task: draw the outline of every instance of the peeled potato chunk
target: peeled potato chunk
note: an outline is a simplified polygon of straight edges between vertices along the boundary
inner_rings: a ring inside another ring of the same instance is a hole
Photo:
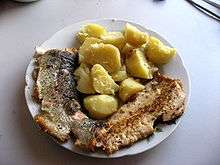
[[[153,78],[151,67],[148,63],[143,52],[138,49],[134,49],[132,53],[126,60],[126,66],[128,71],[132,76],[140,78],[149,79]]]
[[[176,50],[174,48],[170,48],[170,47],[165,45],[158,39],[154,37],[150,37],[148,45],[145,49],[146,56],[147,56],[149,60],[155,64],[161,65],[164,64],[168,63],[172,57],[174,57],[176,54]]]
[[[99,64],[95,64],[92,68],[91,70],[91,74],[93,83],[93,88],[94,86],[95,91],[101,94],[114,94],[117,90],[118,92],[119,87],[114,81],[112,78],[104,68]]]
[[[88,64],[92,65],[97,64],[101,64],[107,71],[111,73],[115,72],[119,70],[121,66],[121,62],[120,53],[118,48],[110,44],[106,44],[100,43],[99,44],[95,43],[97,44],[92,44],[89,48],[89,53],[85,53],[84,55],[84,59],[83,61]]]
[[[84,58],[85,54],[89,54],[90,52],[90,46],[93,44],[97,43],[101,43],[101,40],[97,38],[92,37],[88,37],[88,39],[87,37],[82,45],[79,49],[79,53],[80,57],[79,61],[82,62]]]
[[[149,38],[148,34],[145,33],[141,31],[134,26],[128,23],[125,25],[124,34],[125,38],[128,43],[135,47],[139,47],[147,42]]]
[[[127,72],[126,71],[126,67],[124,66],[122,66],[119,71],[116,72],[111,74],[112,77],[114,81],[119,82],[125,80],[127,78],[128,78]]]
[[[94,94],[95,92],[95,90],[94,90],[91,76],[90,71],[88,66],[84,64],[82,64],[75,70],[74,74],[78,79],[77,83],[77,87],[76,87],[78,91],[82,92],[80,93],[90,94]]]
[[[87,37],[91,37],[100,38],[102,34],[103,35],[107,33],[106,29],[102,26],[97,24],[91,23],[86,25],[85,25],[77,35],[78,38],[81,43],[83,43]]]
[[[77,36],[77,39],[81,42],[79,43],[83,43],[86,39],[86,38],[90,36],[86,33],[80,32],[78,32],[76,36]]]
[[[122,50],[122,53],[123,55],[128,57],[128,56],[132,54],[133,50],[134,49],[135,49],[133,46],[128,43],[126,43]]]
[[[105,118],[110,115],[116,111],[117,111],[118,107],[118,101],[115,97],[107,95],[92,95],[94,96],[89,96],[85,98],[84,99],[84,106],[88,111],[91,117],[95,118],[96,119],[101,119]]]
[[[120,50],[122,49],[125,44],[125,39],[122,33],[120,32],[110,32],[106,33],[107,34],[101,36],[102,42],[103,40],[103,43],[107,44],[111,44],[115,46]]]
[[[129,79],[125,79],[124,82],[123,80],[119,88],[119,96],[121,100],[125,102],[126,101],[133,95],[142,90],[145,88],[144,85],[141,84],[137,82],[133,79],[131,78],[127,78]]]
[[[81,76],[81,75],[86,74],[90,74],[90,70],[89,66],[83,63],[81,64],[80,65],[74,72],[74,74],[78,80]]]

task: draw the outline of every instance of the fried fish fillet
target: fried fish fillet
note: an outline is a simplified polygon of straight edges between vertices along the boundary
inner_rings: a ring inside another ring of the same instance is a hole
[[[79,95],[75,87],[75,83],[73,73],[78,64],[77,54],[77,50],[62,50],[52,49],[54,50],[49,50],[41,55],[36,57],[37,68],[36,85],[33,95],[39,99],[41,104],[41,111],[35,118],[36,123],[46,132],[54,137],[60,142],[64,142],[70,138],[70,134],[74,135],[76,140],[75,144],[80,147],[93,151],[100,149],[109,154],[111,154],[123,147],[129,146],[134,143],[153,134],[154,130],[154,122],[159,118],[164,122],[170,121],[181,116],[185,109],[184,104],[185,96],[181,82],[158,74],[150,82],[145,85],[145,89],[134,96],[132,100],[124,105],[106,121],[96,121],[89,118],[83,113],[83,110],[79,101]]]
[[[35,118],[36,123],[46,132],[52,136],[60,142],[64,142],[70,138],[70,133],[72,133],[80,140],[81,144],[86,146],[93,137],[93,128],[96,129],[99,127],[98,123],[88,118],[81,110],[81,106],[79,100],[79,95],[75,87],[75,81],[73,75],[74,71],[78,65],[78,58],[76,49],[68,50],[70,49],[62,50],[53,49],[45,52],[35,57],[36,63],[37,74],[36,75],[36,84],[33,96],[38,99],[41,104],[41,109],[39,114]]]
[[[185,94],[181,82],[178,80],[168,78],[161,75],[156,75],[154,79],[145,85],[145,89],[141,92],[137,93],[133,100],[122,106],[116,113],[111,116],[107,122],[107,127],[102,130],[102,134],[99,135],[94,142],[96,145],[101,147],[106,153],[110,154],[118,150],[123,147],[128,146],[139,140],[147,137],[154,133],[154,122],[160,118],[162,122],[165,122],[173,120],[177,118],[183,114],[184,110]]]

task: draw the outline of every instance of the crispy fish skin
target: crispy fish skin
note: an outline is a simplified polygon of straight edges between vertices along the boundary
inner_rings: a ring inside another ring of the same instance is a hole
[[[69,134],[71,130],[68,123],[69,119],[69,115],[66,115],[65,110],[62,104],[68,101],[73,100],[78,96],[74,88],[74,84],[75,84],[74,80],[70,75],[72,71],[76,68],[76,63],[75,59],[76,50],[68,51],[63,51],[54,49],[45,52],[45,53],[36,57],[36,64],[37,64],[36,68],[38,69],[37,73],[35,90],[34,91],[35,93],[33,94],[36,99],[37,96],[41,103],[41,112],[35,118],[36,123],[46,132],[53,136],[59,141],[63,142],[70,138]],[[66,92],[70,96],[69,98],[65,98]],[[63,77],[67,81],[63,83]]]
[[[111,154],[123,147],[128,146],[139,140],[147,137],[153,134],[154,130],[153,126],[156,119],[161,118],[165,122],[170,121],[177,118],[182,115],[184,111],[185,107],[184,108],[185,96],[181,82],[178,80],[171,79],[160,75],[157,75],[154,79],[145,86],[145,90],[136,94],[135,100],[129,102],[121,107],[115,114],[113,114],[107,122],[108,127],[102,130],[102,134],[99,135],[94,143],[95,144],[103,149],[107,154]]]
[[[38,92],[38,95],[39,99],[43,100],[44,98],[48,98],[53,99],[58,97],[61,99],[70,98],[77,98],[77,92],[75,88],[75,82],[73,76],[71,75],[78,65],[77,52],[78,51],[74,49],[70,49],[62,50],[53,49],[46,52],[42,55],[37,57],[36,60],[39,68],[38,75],[36,83]]]
[[[35,116],[35,120],[38,125],[46,132],[52,136],[60,142],[64,142],[70,138],[70,133],[73,133],[76,137],[78,142],[84,146],[89,145],[90,139],[94,138],[95,129],[98,128],[96,122],[88,118],[81,110],[81,106],[79,102],[79,96],[77,91],[75,87],[75,81],[73,75],[73,73],[77,66],[78,65],[77,52],[75,49],[69,50],[68,49],[62,50],[53,49],[47,51],[41,55],[36,56],[36,61],[38,70],[36,80],[36,89],[34,94],[35,98],[37,96],[41,103],[41,110],[39,114]]]

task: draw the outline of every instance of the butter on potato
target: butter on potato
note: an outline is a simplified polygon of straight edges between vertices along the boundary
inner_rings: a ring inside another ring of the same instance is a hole
[[[128,23],[125,25],[124,34],[125,38],[126,42],[127,42],[133,46],[135,47],[139,47],[147,42],[148,42],[149,36],[149,35],[139,30],[139,29],[132,25]]]
[[[88,94],[92,94],[96,93],[93,87],[92,79],[91,77],[90,70],[88,66],[84,64],[82,64],[75,70],[74,74],[78,79],[77,83],[77,87],[76,87],[78,91],[80,91],[82,93]]]
[[[114,95],[117,90],[118,92],[119,87],[114,81],[112,78],[104,68],[99,64],[95,64],[92,68],[91,70],[91,74],[92,78],[93,86],[96,92],[102,94],[112,94]]]
[[[77,34],[77,37],[81,43],[83,43],[87,37],[91,37],[100,38],[102,34],[103,35],[107,33],[106,29],[102,26],[98,24],[90,23],[82,27],[81,31]]]
[[[107,95],[91,95],[93,96],[89,96],[85,98],[84,99],[84,106],[89,113],[91,117],[95,118],[96,119],[101,119],[105,118],[110,115],[116,111],[117,111],[118,107],[118,101],[115,97]]]
[[[125,38],[121,32],[110,32],[106,33],[107,34],[101,36],[101,41],[102,39],[103,43],[107,44],[111,44],[115,46],[120,50],[123,48],[126,42],[125,43]]]
[[[130,78],[128,78],[121,82],[121,84],[119,88],[119,96],[121,100],[125,102],[126,101],[133,95],[142,90],[145,88],[144,85],[140,84],[140,83],[135,81],[134,79]]]
[[[151,68],[146,59],[144,54],[141,50],[137,49],[134,49],[131,55],[126,59],[126,63],[127,71],[133,76],[138,78],[149,79],[153,78],[152,72]]]
[[[121,66],[121,60],[120,53],[118,48],[110,44],[97,43],[89,46],[87,53],[84,54],[84,62],[91,65],[97,64],[101,64],[107,71],[111,73],[115,72],[119,70]]]
[[[155,64],[160,65],[168,63],[172,57],[174,57],[176,54],[176,49],[170,47],[163,44],[160,40],[155,37],[153,37],[151,36],[149,40],[148,44],[145,49],[145,53],[149,60],[150,61]]]

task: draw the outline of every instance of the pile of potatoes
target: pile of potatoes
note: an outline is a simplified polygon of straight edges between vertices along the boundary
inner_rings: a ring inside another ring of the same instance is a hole
[[[140,80],[152,79],[154,72],[158,69],[154,66],[165,64],[176,54],[176,50],[165,45],[157,38],[150,36],[146,33],[141,31],[134,26],[127,23],[124,28],[123,32],[108,32],[103,26],[96,24],[86,24],[77,35],[78,40],[80,41],[82,45],[79,49],[79,56],[80,66],[75,70],[74,74],[77,79],[77,90],[90,96],[84,97],[84,108],[89,111],[90,116],[96,119],[104,119],[116,111],[120,105],[128,101],[131,96],[144,89],[144,85],[140,83]]]

